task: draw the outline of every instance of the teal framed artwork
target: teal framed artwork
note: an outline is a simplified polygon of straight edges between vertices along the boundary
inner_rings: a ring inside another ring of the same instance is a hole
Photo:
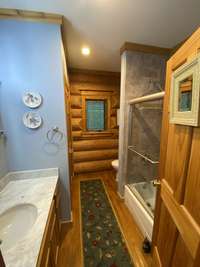
[[[196,56],[194,59],[186,63],[173,72],[172,77],[171,83],[170,100],[170,123],[186,125],[193,126],[199,126],[199,108],[200,86],[200,56]]]

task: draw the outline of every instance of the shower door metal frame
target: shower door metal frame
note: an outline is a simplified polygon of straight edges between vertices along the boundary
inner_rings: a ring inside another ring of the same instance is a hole
[[[129,151],[133,151],[130,148],[129,142],[130,142],[132,134],[132,116],[134,105],[137,104],[152,101],[163,99],[165,95],[165,91],[161,91],[163,92],[160,92],[144,96],[136,98],[134,98],[128,101],[128,141],[127,154]],[[144,158],[153,164],[159,164],[159,161],[154,161],[151,159],[147,157],[136,151],[136,152],[140,157]],[[128,166],[128,161],[127,159],[126,166],[126,183],[127,185],[127,181],[128,177],[127,178],[128,170],[127,172]],[[128,159],[128,154],[126,158]]]

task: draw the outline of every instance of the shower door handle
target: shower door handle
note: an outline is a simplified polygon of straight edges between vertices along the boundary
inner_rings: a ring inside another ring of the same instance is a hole
[[[157,187],[161,185],[161,184],[160,180],[156,179],[154,180],[153,181],[153,186]]]

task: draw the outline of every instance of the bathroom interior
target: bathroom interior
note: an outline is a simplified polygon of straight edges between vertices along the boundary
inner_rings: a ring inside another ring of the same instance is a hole
[[[200,169],[199,165],[200,151],[200,110],[200,40],[199,13],[200,3],[183,1],[181,10],[179,0],[162,3],[156,0],[150,9],[145,5],[145,1],[129,0],[124,3],[109,1],[60,1],[53,3],[49,0],[42,4],[38,1],[31,3],[12,0],[0,4],[0,216],[0,267],[158,267],[200,267],[200,261]],[[184,14],[186,10],[191,18],[190,22],[185,20]],[[169,16],[165,13],[166,8],[172,17],[169,27]],[[116,25],[111,24],[110,17],[115,21]],[[122,11],[126,11],[126,19]],[[101,16],[96,17],[97,11]]]

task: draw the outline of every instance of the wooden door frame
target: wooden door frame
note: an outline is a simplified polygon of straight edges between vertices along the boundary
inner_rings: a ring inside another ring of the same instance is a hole
[[[169,60],[167,63],[166,74],[165,89],[165,93],[163,106],[163,110],[162,125],[161,130],[160,151],[160,155],[158,175],[158,179],[161,183],[161,178],[164,177],[165,168],[165,164],[164,164],[166,160],[167,146],[166,147],[167,142],[169,126],[169,98],[170,94],[169,87],[170,89],[171,66]],[[158,186],[156,196],[156,202],[154,218],[154,223],[152,239],[152,247],[154,247],[157,238],[159,223],[160,212],[161,206],[161,193],[160,186]]]

